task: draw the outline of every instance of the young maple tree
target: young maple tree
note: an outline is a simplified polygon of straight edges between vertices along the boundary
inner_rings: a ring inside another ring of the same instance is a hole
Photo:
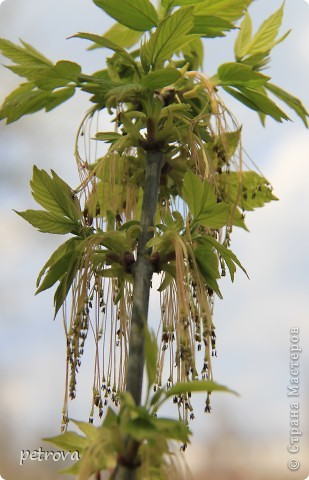
[[[0,111],[0,118],[10,123],[41,109],[49,111],[72,97],[78,88],[90,95],[91,107],[83,119],[77,133],[75,153],[82,183],[74,190],[53,171],[49,173],[34,166],[31,184],[33,197],[43,209],[16,212],[41,232],[71,236],[53,253],[40,272],[37,281],[37,293],[55,286],[55,315],[63,311],[67,350],[67,384],[63,414],[63,434],[48,440],[61,448],[80,451],[81,459],[67,471],[82,480],[108,469],[113,479],[162,479],[173,469],[170,440],[180,441],[184,447],[190,440],[189,420],[194,418],[191,392],[206,392],[205,412],[210,412],[210,394],[216,391],[232,391],[213,381],[212,357],[216,355],[216,336],[212,313],[215,295],[222,298],[218,282],[228,269],[232,282],[237,267],[244,268],[230,248],[232,228],[246,228],[244,214],[276,199],[267,179],[244,164],[242,157],[241,128],[219,95],[220,88],[257,113],[264,125],[267,115],[280,123],[289,117],[268,95],[274,95],[294,110],[307,127],[308,113],[298,99],[270,82],[271,78],[262,73],[270,58],[270,52],[289,32],[277,39],[283,15],[283,6],[264,22],[254,35],[248,10],[251,0],[161,0],[157,11],[150,0],[93,0],[98,7],[117,21],[104,35],[81,33],[74,36],[92,42],[91,49],[106,48],[112,52],[103,70],[85,75],[78,64],[63,59],[54,64],[26,42],[16,45],[7,40],[0,39],[0,51],[14,63],[8,68],[26,80],[5,99]],[[89,329],[93,334],[96,348],[90,423],[75,422],[84,436],[68,431],[68,399],[76,396],[77,374]],[[203,61],[203,38],[223,37],[241,20],[235,47],[235,61],[222,64],[211,78],[201,72]],[[152,282],[157,282],[160,295],[160,318],[154,318],[157,335],[148,330],[148,308]],[[179,411],[179,420],[157,417],[159,407],[171,398]],[[104,111],[112,123],[111,132],[96,129]],[[92,425],[95,406],[101,418],[105,406],[111,404],[100,427]],[[148,384],[142,399],[143,373],[146,364]],[[97,143],[94,154],[88,143]],[[102,142],[109,145],[101,155]]]

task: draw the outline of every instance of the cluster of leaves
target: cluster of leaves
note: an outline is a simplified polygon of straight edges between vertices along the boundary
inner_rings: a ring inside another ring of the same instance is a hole
[[[99,110],[103,108],[114,98],[118,102],[122,98],[137,97],[141,94],[168,86],[176,82],[182,76],[179,68],[187,63],[192,70],[197,69],[203,62],[203,45],[201,39],[222,36],[236,27],[234,22],[241,18],[252,0],[221,0],[214,3],[209,0],[197,1],[191,0],[166,1],[162,0],[158,12],[149,0],[140,0],[136,2],[121,0],[116,5],[104,0],[94,0],[95,4],[118,22],[104,35],[81,33],[73,36],[90,40],[94,47],[102,47],[113,51],[114,55],[108,62],[109,68],[90,75],[83,74],[79,65],[73,62],[62,60],[54,64],[30,45],[23,41],[20,47],[7,40],[0,39],[0,49],[1,53],[16,64],[9,67],[12,71],[28,80],[7,97],[0,111],[0,118],[7,119],[8,123],[15,121],[23,115],[33,113],[43,108],[49,111],[70,98],[77,87],[93,95],[91,99]],[[307,112],[298,99],[269,82],[270,78],[260,72],[268,64],[270,51],[287,36],[289,32],[277,40],[283,14],[283,6],[264,22],[256,34],[252,37],[252,26],[249,14],[245,14],[235,45],[235,62],[230,62],[219,66],[217,74],[210,79],[215,87],[221,87],[248,107],[258,112],[263,122],[267,114],[278,121],[289,119],[287,115],[270,99],[267,92],[271,92],[296,112],[307,126]],[[183,59],[166,65],[166,61],[173,59],[175,52],[183,55]],[[140,48],[129,53],[126,49],[133,47],[142,38]],[[150,38],[141,36],[146,32],[150,32]]]

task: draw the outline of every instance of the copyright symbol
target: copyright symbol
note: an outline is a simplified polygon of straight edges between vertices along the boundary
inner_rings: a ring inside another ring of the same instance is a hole
[[[293,471],[295,471],[299,469],[300,467],[300,462],[296,459],[290,459],[288,462],[288,468]]]

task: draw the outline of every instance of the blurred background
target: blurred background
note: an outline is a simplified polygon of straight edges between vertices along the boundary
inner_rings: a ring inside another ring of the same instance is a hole
[[[229,97],[222,97],[243,126],[243,145],[273,186],[280,200],[247,215],[247,224],[251,233],[234,230],[231,247],[249,272],[250,282],[239,270],[233,285],[227,279],[222,282],[223,301],[216,301],[215,312],[218,343],[218,357],[214,362],[215,380],[241,393],[239,397],[223,394],[213,395],[211,415],[204,414],[204,397],[195,398],[196,418],[191,425],[194,435],[193,444],[187,449],[186,459],[196,479],[228,480],[304,480],[309,474],[308,384],[309,296],[308,263],[309,229],[309,134],[301,122],[290,110],[292,121],[281,125],[268,118],[266,128],[262,127],[256,114],[248,110]],[[0,125],[0,379],[0,475],[6,480],[38,478],[46,480],[62,477],[56,471],[64,466],[51,461],[19,463],[21,450],[50,449],[40,438],[59,434],[64,385],[65,341],[60,318],[53,322],[52,291],[34,297],[35,281],[38,272],[58,243],[60,239],[38,233],[12,211],[35,207],[29,187],[33,164],[48,170],[52,168],[73,187],[79,182],[73,153],[75,134],[83,113],[89,108],[87,95],[77,93],[73,99],[48,114],[40,113],[26,117],[11,125]],[[0,7],[0,36],[17,43],[19,37],[36,47],[52,60],[67,59],[81,63],[84,73],[93,73],[104,65],[106,52],[102,49],[86,53],[87,41],[66,38],[79,31],[102,34],[112,22],[89,0],[63,0],[56,2],[44,0],[5,0]],[[288,38],[273,51],[271,67],[267,73],[275,83],[302,99],[305,105],[309,107],[309,57],[309,4],[304,0],[286,0],[284,22],[281,33],[293,28]],[[286,395],[290,377],[289,362],[290,330],[298,326],[301,346],[300,391],[300,451],[295,457],[288,452],[290,428],[289,420],[291,399]],[[70,406],[70,417],[87,421],[91,404],[92,363],[89,354],[81,368],[76,399]],[[205,41],[205,74],[213,75],[221,62],[233,61],[234,31],[227,38]],[[281,5],[280,0],[256,0],[250,8],[255,28]],[[1,65],[0,70],[0,102],[22,81]],[[287,466],[288,459],[296,457],[301,463],[299,471],[290,472]],[[155,298],[150,309],[153,315],[159,314]],[[0,58],[1,64],[9,64],[6,59]]]

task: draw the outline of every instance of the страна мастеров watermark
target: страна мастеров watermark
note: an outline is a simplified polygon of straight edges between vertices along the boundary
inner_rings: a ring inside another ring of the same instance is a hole
[[[290,329],[290,374],[289,383],[287,388],[288,392],[288,398],[292,400],[289,407],[290,411],[290,424],[289,443],[287,447],[288,452],[291,454],[287,464],[290,471],[298,471],[301,465],[300,461],[297,457],[300,451],[300,440],[303,432],[300,429],[300,381],[299,383],[300,375],[300,357],[302,350],[300,346],[299,327],[294,327]]]

